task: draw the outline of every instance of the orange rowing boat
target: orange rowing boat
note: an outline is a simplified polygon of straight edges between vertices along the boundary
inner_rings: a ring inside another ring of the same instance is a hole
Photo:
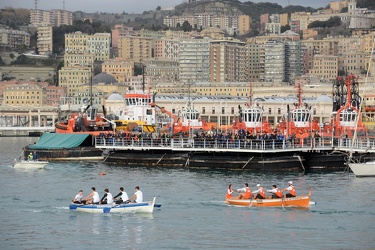
[[[226,202],[231,205],[243,206],[264,207],[309,207],[311,194],[312,194],[312,188],[310,188],[310,191],[308,195],[304,196],[298,196],[290,198],[270,199],[238,199],[238,197],[234,197],[230,199],[226,199]]]

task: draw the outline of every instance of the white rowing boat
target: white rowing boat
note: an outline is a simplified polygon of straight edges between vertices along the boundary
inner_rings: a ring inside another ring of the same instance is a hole
[[[155,196],[151,202],[134,203],[120,204],[90,204],[86,205],[76,204],[71,204],[69,207],[70,210],[74,210],[92,213],[125,213],[129,212],[146,213],[152,213],[154,208],[156,198]]]

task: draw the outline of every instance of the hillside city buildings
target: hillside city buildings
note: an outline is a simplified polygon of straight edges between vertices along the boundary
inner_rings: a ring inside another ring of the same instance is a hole
[[[260,15],[259,29],[262,34],[242,41],[235,36],[249,34],[254,19],[240,12],[216,15],[208,12],[164,17],[164,24],[170,27],[182,26],[186,21],[198,30],[188,32],[169,30],[136,30],[123,24],[114,24],[111,33],[86,34],[79,31],[65,34],[64,66],[58,71],[58,86],[64,89],[63,99],[75,105],[87,102],[91,94],[95,104],[104,105],[108,97],[115,92],[123,96],[129,88],[142,89],[164,95],[195,95],[195,103],[202,114],[215,116],[218,112],[222,115],[236,113],[238,104],[242,104],[253,98],[263,98],[264,102],[273,100],[274,104],[263,103],[271,119],[277,122],[279,112],[283,112],[283,108],[279,108],[282,102],[277,97],[296,95],[294,85],[297,81],[307,86],[321,86],[313,92],[305,91],[315,104],[315,114],[320,116],[319,121],[329,119],[330,113],[325,113],[330,101],[321,95],[332,92],[332,82],[340,72],[361,76],[361,83],[367,71],[371,77],[375,74],[374,59],[371,55],[375,39],[375,12],[369,10],[357,9],[355,0],[345,0],[330,3],[330,8],[313,13],[299,12],[288,14],[267,13]],[[47,54],[52,52],[52,27],[64,24],[71,24],[71,13],[63,11],[50,11],[32,10],[30,15],[32,24],[37,26],[38,41],[37,46],[40,54]],[[322,39],[317,39],[318,30],[307,28],[313,21],[327,21],[331,17],[339,17],[342,22],[352,27],[352,36],[328,36]],[[36,105],[56,103],[48,100],[47,94],[38,94],[28,98],[18,98],[20,85],[15,84],[3,90],[3,103],[9,105],[20,105],[34,101]],[[30,44],[30,35],[0,29],[1,41],[10,46]],[[47,88],[36,86],[34,92],[47,92]],[[93,75],[94,67],[99,67],[103,73]],[[368,102],[375,103],[374,97],[363,97]],[[327,103],[325,107],[317,105],[317,100],[323,101]],[[288,24],[291,30],[280,32]],[[134,73],[137,69],[143,71],[144,75]],[[221,95],[232,99],[221,100]],[[207,101],[214,106],[203,104]],[[213,103],[212,95],[217,98]],[[27,93],[27,86],[22,87]],[[269,88],[271,93],[264,90]]]

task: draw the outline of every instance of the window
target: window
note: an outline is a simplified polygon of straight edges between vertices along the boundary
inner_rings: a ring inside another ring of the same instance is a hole
[[[215,114],[215,107],[212,107],[212,114]]]

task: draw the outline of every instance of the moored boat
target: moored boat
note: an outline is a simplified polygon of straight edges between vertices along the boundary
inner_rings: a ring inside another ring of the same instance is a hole
[[[309,207],[310,203],[310,199],[312,192],[312,188],[310,188],[310,191],[308,195],[304,196],[298,196],[290,198],[270,199],[238,199],[238,197],[235,197],[230,199],[226,199],[226,202],[231,205],[241,206],[260,207]]]
[[[356,176],[357,177],[375,177],[375,161],[369,161],[371,162],[361,163],[349,163],[349,166],[352,171]]]
[[[115,115],[116,131],[134,131],[137,127],[140,131],[151,133],[156,132],[156,125],[155,127],[156,119],[156,113],[155,108],[151,106],[151,101],[152,97],[150,93],[147,93],[133,89],[125,94],[124,99],[124,106],[120,108]]]
[[[16,168],[33,169],[44,168],[48,163],[48,161],[27,161],[21,160],[23,161],[15,161],[13,167]]]
[[[69,207],[70,210],[74,210],[91,213],[125,213],[129,212],[146,213],[152,213],[154,208],[155,204],[156,197],[154,197],[152,201],[149,202],[120,204],[90,204],[86,205],[78,204],[71,204]]]
[[[300,143],[302,144],[304,139],[309,138],[314,132],[319,131],[319,125],[317,121],[313,117],[313,112],[311,111],[311,107],[307,103],[303,103],[302,92],[303,94],[301,83],[296,83],[298,103],[294,103],[294,108],[290,110],[289,105],[287,107],[287,113],[283,116],[281,120],[277,125],[277,131],[281,134],[286,138],[290,137],[300,139]]]

